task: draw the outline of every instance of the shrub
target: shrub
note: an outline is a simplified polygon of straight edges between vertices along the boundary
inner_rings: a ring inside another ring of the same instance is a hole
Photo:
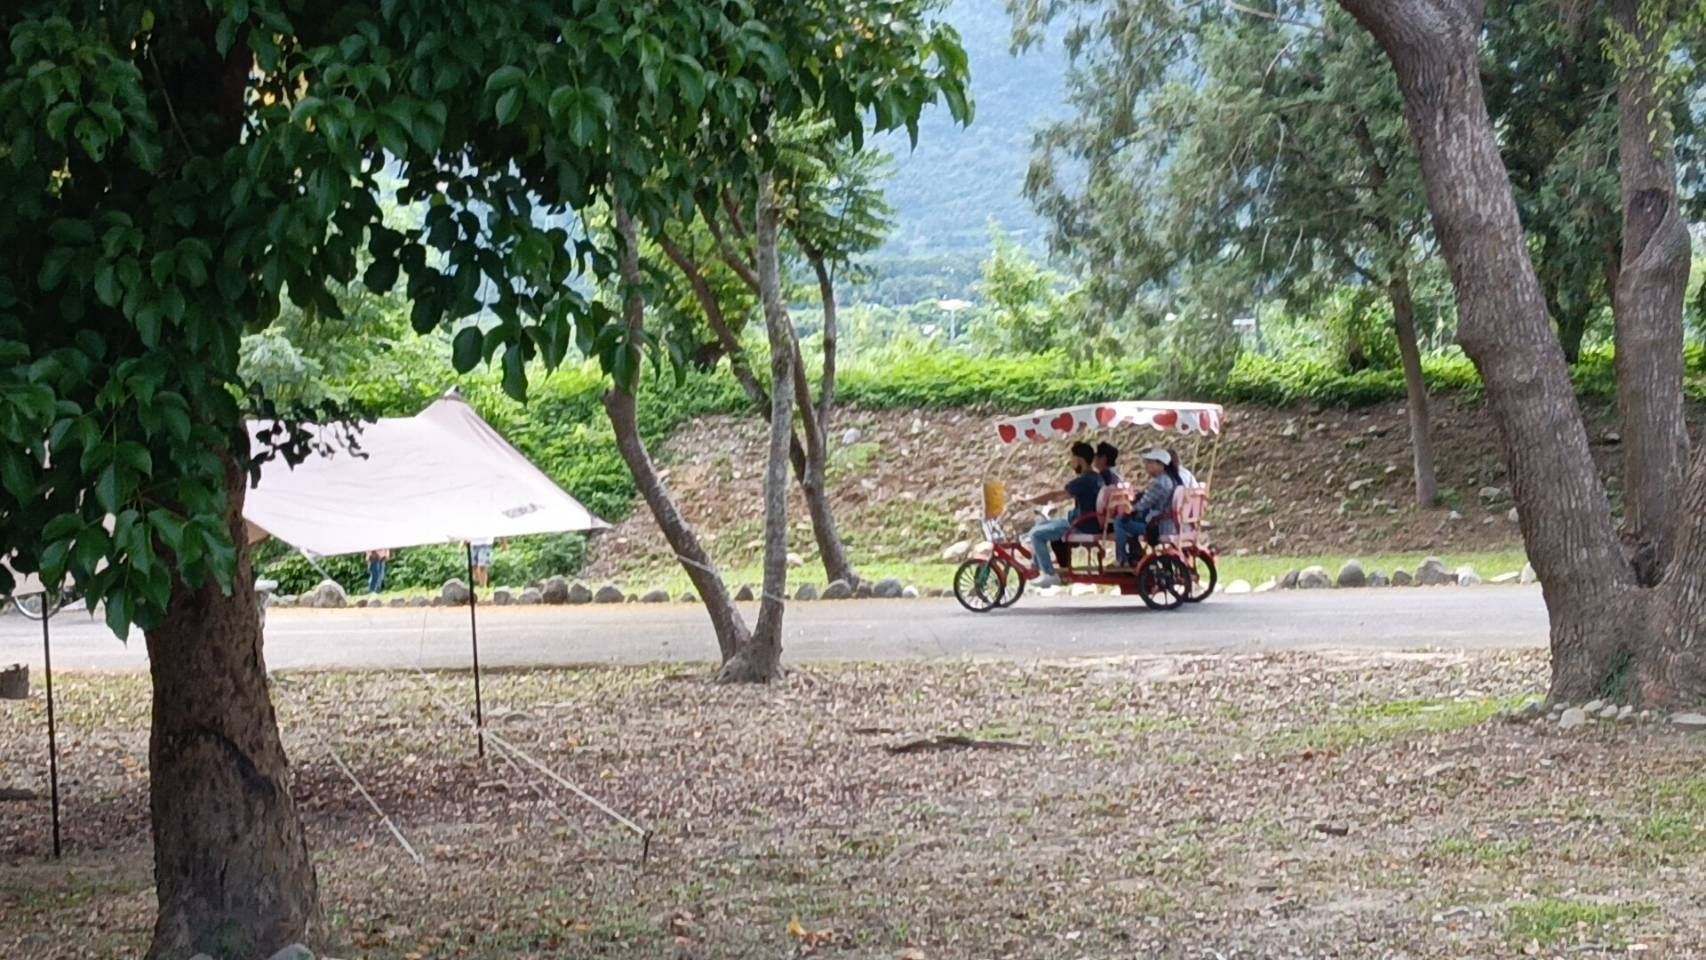
[[[500,542],[494,549],[491,582],[498,585],[520,586],[555,575],[571,576],[579,572],[585,561],[587,539],[578,533],[519,537]],[[387,569],[386,590],[435,591],[450,578],[468,580],[466,547],[459,544],[439,544],[395,550]],[[314,588],[324,577],[311,561],[287,546],[270,540],[262,549],[256,561],[257,577],[278,581],[281,594],[299,594]],[[317,565],[352,594],[366,590],[367,568],[364,554],[318,558]]]

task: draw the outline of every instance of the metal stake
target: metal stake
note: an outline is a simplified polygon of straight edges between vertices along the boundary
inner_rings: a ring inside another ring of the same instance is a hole
[[[478,755],[483,758],[485,754],[485,747],[483,729],[483,708],[481,690],[477,626],[476,601],[476,591],[472,545],[471,541],[465,544],[467,559],[470,621],[474,685],[476,698],[476,729],[478,744]]]
[[[55,707],[52,677],[49,624],[53,611],[49,595],[43,593],[42,598],[43,610],[42,625],[48,729],[50,750],[50,783],[53,853],[56,860],[61,857],[61,837],[59,787],[57,771],[57,753]]]

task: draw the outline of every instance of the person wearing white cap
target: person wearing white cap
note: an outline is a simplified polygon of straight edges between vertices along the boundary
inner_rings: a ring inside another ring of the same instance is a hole
[[[1134,537],[1142,537],[1152,544],[1177,531],[1172,511],[1174,492],[1181,484],[1177,466],[1169,452],[1160,448],[1152,448],[1142,455],[1143,467],[1150,480],[1142,495],[1133,506],[1131,514],[1115,523],[1116,565],[1124,568],[1131,565],[1129,542]]]

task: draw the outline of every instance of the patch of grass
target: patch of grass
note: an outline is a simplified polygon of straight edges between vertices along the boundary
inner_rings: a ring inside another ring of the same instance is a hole
[[[1441,700],[1415,699],[1372,704],[1354,708],[1337,718],[1300,729],[1282,731],[1277,738],[1284,744],[1297,747],[1320,749],[1345,749],[1418,735],[1445,733],[1484,723],[1501,711],[1520,706],[1528,697],[1520,695],[1466,700]]]
[[[865,471],[881,452],[881,446],[873,441],[865,441],[846,446],[836,445],[831,451],[826,473],[829,479],[833,480],[845,475],[856,475]]]
[[[1536,942],[1544,946],[1562,943],[1578,933],[1600,933],[1649,909],[1647,905],[1543,898],[1519,903],[1511,908],[1507,925],[1507,933],[1512,941],[1518,943]]]
[[[1525,838],[1514,840],[1488,840],[1460,834],[1441,838],[1429,846],[1429,853],[1432,858],[1447,863],[1473,863],[1489,869],[1503,870],[1519,867],[1529,860],[1533,852],[1533,842]]]
[[[1641,821],[1634,832],[1642,842],[1659,848],[1661,852],[1692,853],[1706,850],[1706,827],[1690,816],[1673,813],[1656,813]]]

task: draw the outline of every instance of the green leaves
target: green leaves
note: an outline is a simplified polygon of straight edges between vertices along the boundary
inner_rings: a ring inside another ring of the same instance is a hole
[[[615,115],[614,101],[607,92],[596,87],[583,88],[565,85],[556,89],[549,100],[548,108],[551,118],[563,123],[573,144],[583,147],[589,146],[601,138],[606,128],[614,123]]]

